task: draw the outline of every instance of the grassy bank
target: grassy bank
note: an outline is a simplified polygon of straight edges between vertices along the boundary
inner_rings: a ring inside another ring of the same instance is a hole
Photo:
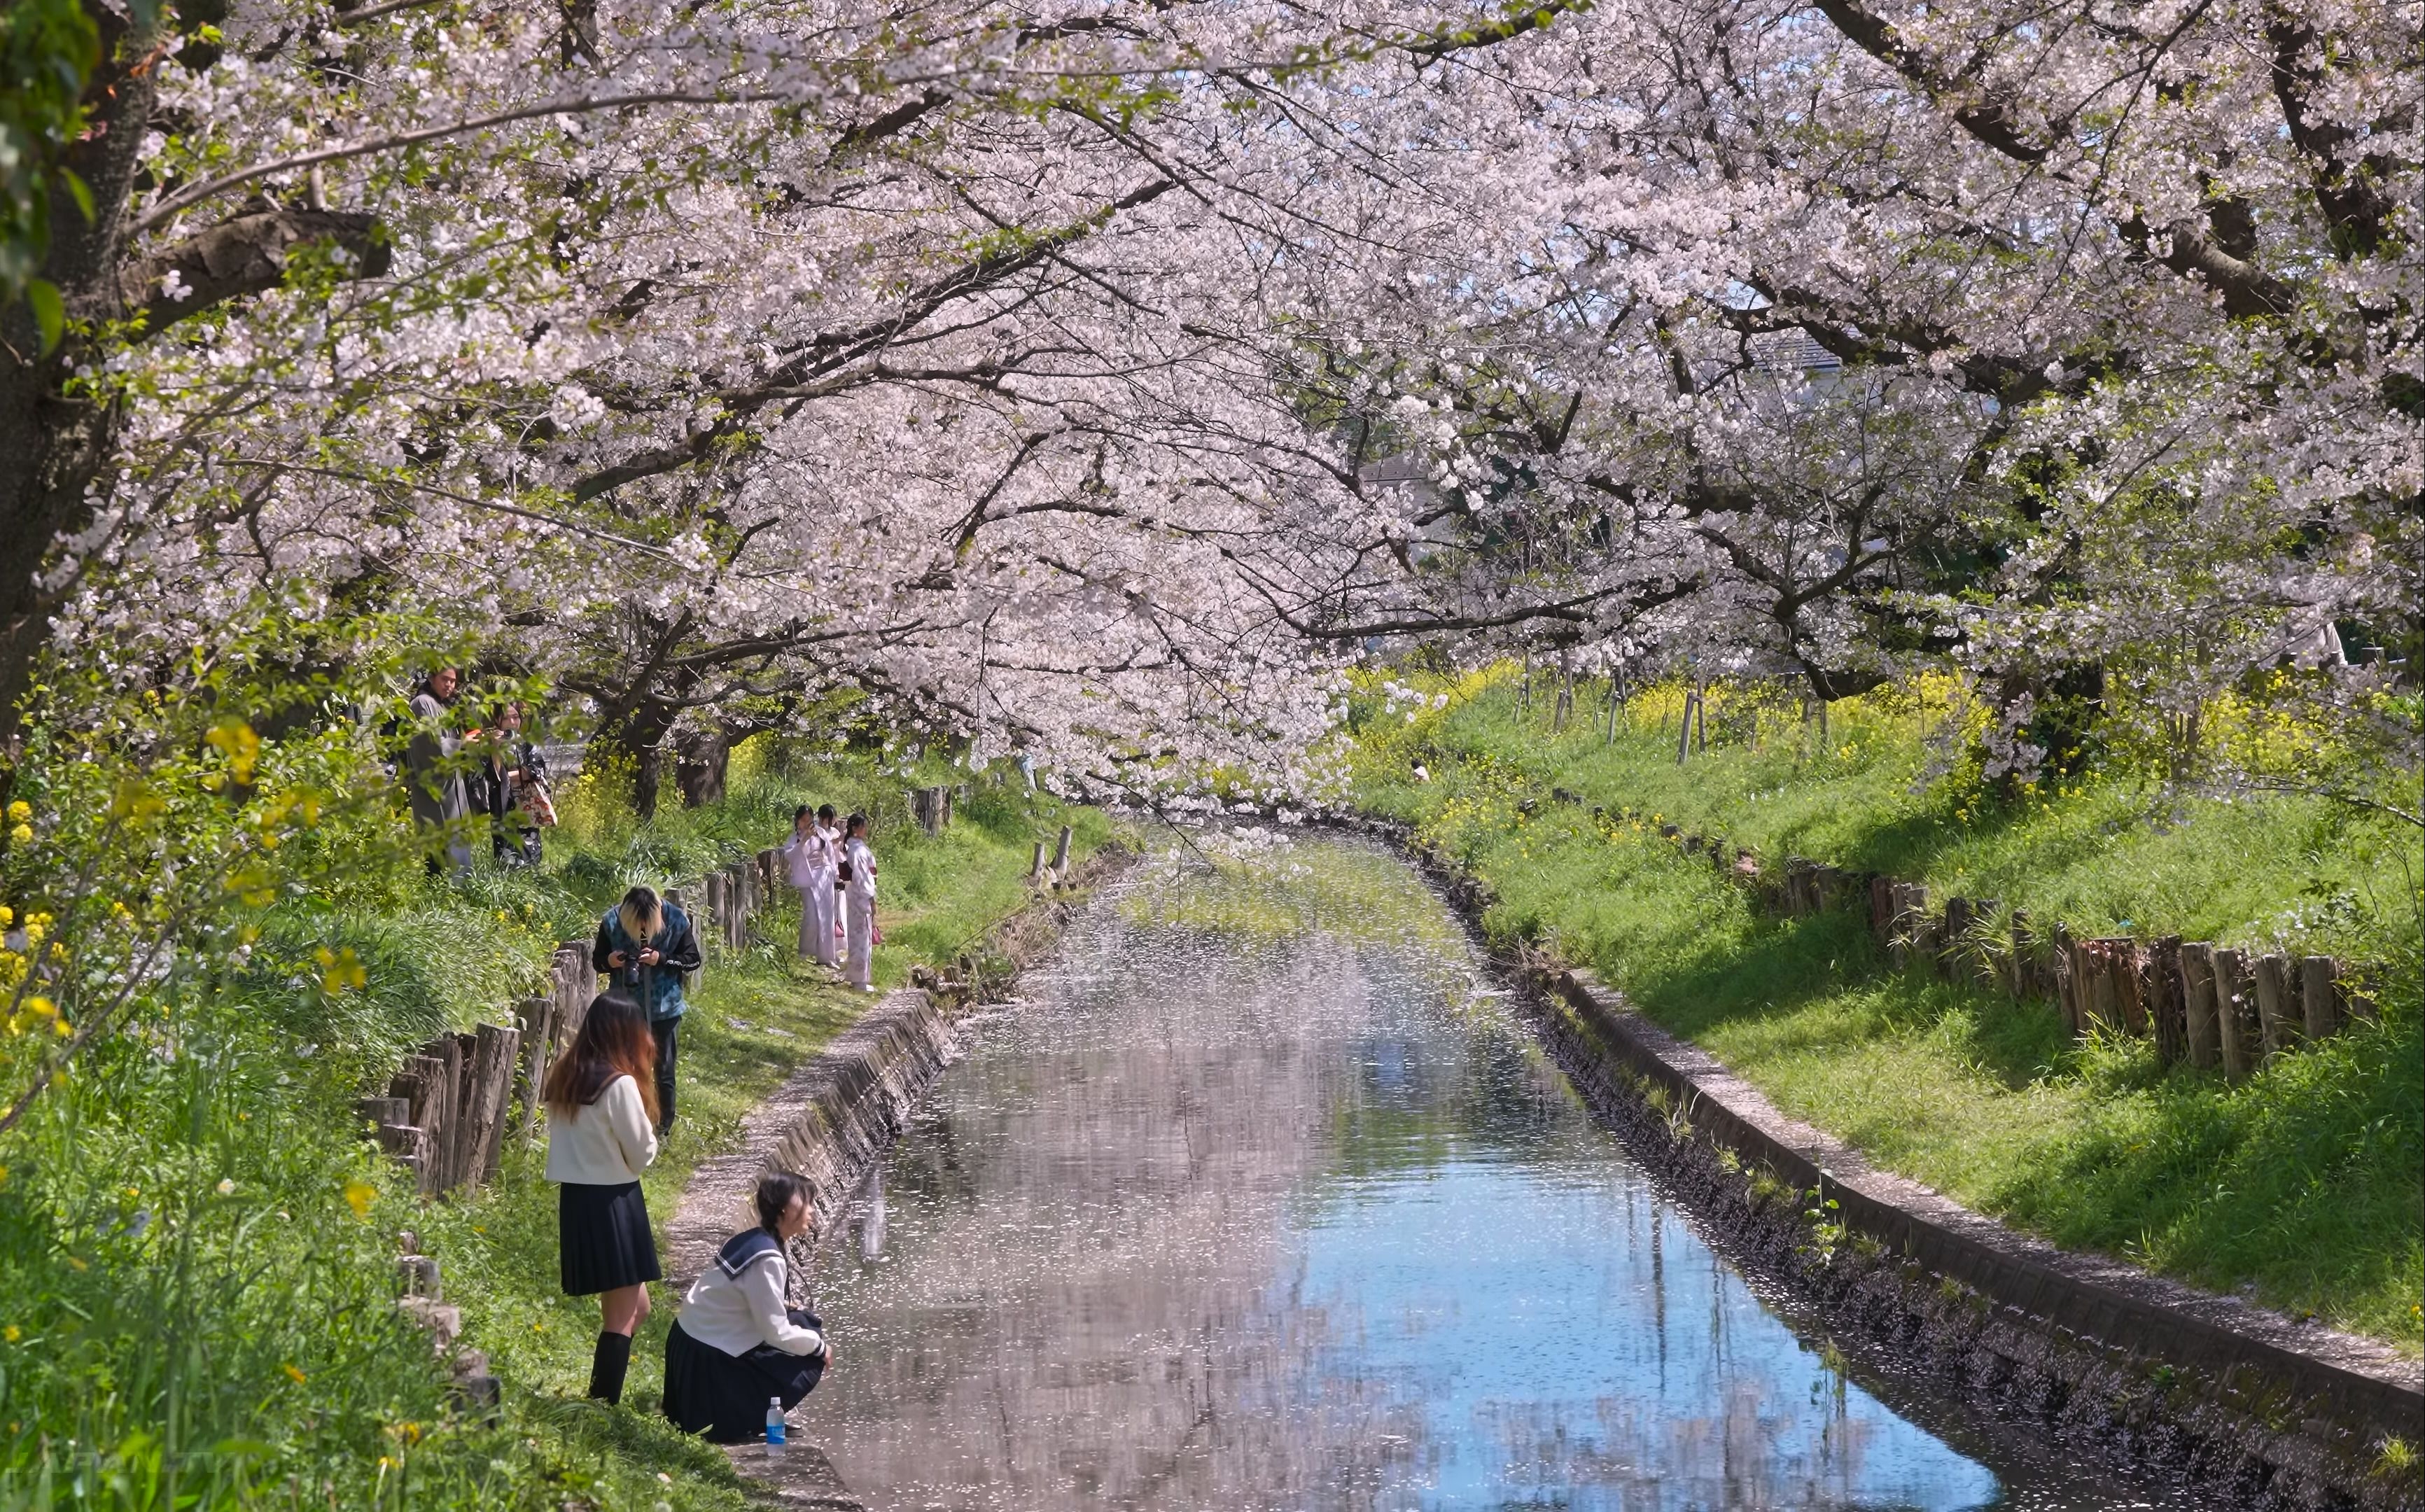
[[[1421,690],[1444,706],[1380,693],[1360,704],[1354,759],[1357,801],[1412,823],[1483,877],[1497,895],[1485,925],[1497,939],[1538,939],[1620,986],[1637,1008],[1713,1052],[1789,1111],[1854,1142],[1879,1162],[2063,1245],[2092,1249],[2417,1349],[2424,1343],[2425,1041],[2419,1028],[2416,830],[2396,821],[2316,798],[2198,799],[2118,773],[2080,777],[2005,798],[1941,761],[1927,740],[1945,712],[1894,694],[1838,704],[1825,738],[1790,714],[1721,721],[1717,743],[1677,763],[1676,693],[1635,700],[1612,741],[1597,714],[1553,734],[1546,698],[1525,712],[1504,672]],[[1660,819],[1751,845],[1773,864],[1790,853],[1930,883],[1937,895],[1996,896],[2096,934],[2172,935],[2330,953],[2383,966],[2383,1020],[2275,1062],[2243,1084],[2160,1062],[2144,1040],[2072,1043],[2052,1009],[1891,969],[1851,912],[1791,921],[1757,915],[1746,894],[1657,835]],[[1592,816],[1593,805],[1658,816],[1636,824]]]
[[[391,867],[337,894],[287,899],[264,914],[246,972],[84,1066],[0,1150],[0,1506],[741,1507],[747,1498],[720,1454],[680,1437],[654,1416],[668,1295],[642,1334],[624,1407],[612,1412],[582,1400],[597,1311],[556,1291],[554,1191],[542,1178],[544,1144],[509,1148],[501,1180],[474,1196],[424,1204],[365,1143],[349,1108],[409,1044],[497,1013],[530,986],[558,939],[586,939],[605,904],[634,881],[673,882],[776,840],[803,798],[872,812],[883,872],[878,984],[898,983],[914,961],[948,957],[1023,902],[1031,843],[1070,821],[1083,855],[1110,837],[1103,816],[983,783],[942,836],[928,838],[908,820],[900,778],[854,761],[778,768],[745,751],[725,802],[640,824],[601,781],[570,783],[547,865],[536,874],[484,871],[458,884]],[[779,905],[751,951],[711,955],[684,1035],[680,1120],[645,1189],[662,1221],[698,1162],[731,1143],[747,1111],[867,1004],[790,959],[795,914]],[[426,1341],[393,1311],[395,1231],[410,1228],[441,1261],[445,1293],[504,1385],[505,1407],[494,1423],[458,1412]]]

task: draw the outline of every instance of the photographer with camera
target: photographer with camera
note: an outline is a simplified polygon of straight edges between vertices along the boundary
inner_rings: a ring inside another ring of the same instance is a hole
[[[618,906],[602,916],[593,947],[592,967],[612,981],[612,989],[639,1003],[646,1014],[656,1052],[654,1068],[658,1136],[663,1139],[674,1121],[679,1024],[686,1007],[683,986],[683,973],[699,969],[703,957],[689,916],[645,886],[634,886]]]

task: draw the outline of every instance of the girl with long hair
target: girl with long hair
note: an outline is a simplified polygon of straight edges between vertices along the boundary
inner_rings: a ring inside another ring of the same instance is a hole
[[[612,1404],[618,1402],[629,1365],[632,1336],[650,1310],[647,1283],[663,1278],[639,1178],[656,1155],[655,1042],[645,1012],[632,998],[610,993],[592,1000],[570,1046],[551,1070],[541,1092],[550,1117],[546,1179],[559,1182],[560,1278],[567,1295],[601,1296],[602,1327],[595,1347],[588,1396]]]

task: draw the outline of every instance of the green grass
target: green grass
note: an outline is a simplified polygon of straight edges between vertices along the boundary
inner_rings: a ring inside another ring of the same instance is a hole
[[[1879,1163],[2067,1247],[2100,1250],[2212,1289],[2236,1291],[2417,1350],[2424,1343],[2425,1042],[2417,1007],[2413,830],[2314,800],[2184,801],[2117,780],[2086,780],[2043,802],[1996,809],[1951,780],[1923,785],[1921,743],[1882,718],[1821,755],[1777,734],[1716,747],[1678,767],[1672,728],[1548,732],[1546,719],[1520,716],[1503,683],[1408,725],[1367,716],[1356,759],[1359,802],[1413,822],[1494,888],[1485,928],[1498,940],[1534,939],[1604,974],[1641,1010],[1717,1054],[1786,1110],[1855,1143]],[[1996,895],[2083,928],[2326,949],[2385,968],[2384,1020],[2272,1064],[2244,1084],[2160,1063],[2144,1040],[2073,1044],[2051,1007],[1890,969],[1852,910],[1793,921],[1757,916],[1746,893],[1640,823],[1592,818],[1591,806],[1635,809],[1753,847],[1773,864],[1791,853],[1930,882],[1937,894]]]
[[[363,1139],[350,1108],[411,1043],[496,1013],[532,985],[556,940],[588,938],[599,911],[634,881],[677,881],[779,839],[801,798],[869,811],[883,868],[878,984],[898,984],[915,961],[953,955],[1023,902],[1031,843],[1071,822],[1081,856],[1113,837],[1104,815],[980,782],[952,829],[930,839],[909,823],[900,777],[857,760],[777,768],[746,752],[725,802],[638,824],[604,791],[573,791],[545,869],[436,882],[413,873],[356,877],[343,896],[290,899],[269,914],[249,966],[98,1052],[0,1146],[0,1508],[200,1506],[736,1508],[752,1504],[720,1452],[677,1434],[654,1414],[672,1297],[663,1294],[637,1347],[624,1407],[610,1411],[581,1399],[597,1323],[596,1303],[556,1291],[554,1189],[542,1179],[543,1146],[510,1147],[500,1181],[474,1195],[424,1204]],[[654,1215],[667,1218],[699,1162],[731,1144],[747,1110],[870,1004],[791,961],[797,909],[784,893],[745,954],[711,953],[684,1034],[680,1122],[645,1185]],[[505,1386],[505,1408],[493,1424],[457,1410],[425,1337],[394,1312],[396,1231],[410,1228],[441,1263],[445,1294]],[[327,989],[316,952],[352,950],[368,978],[361,989]]]

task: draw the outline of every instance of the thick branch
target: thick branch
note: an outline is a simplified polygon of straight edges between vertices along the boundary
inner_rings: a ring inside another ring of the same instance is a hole
[[[305,209],[260,209],[239,215],[123,268],[120,282],[126,305],[142,313],[146,334],[155,334],[175,323],[233,298],[277,287],[283,280],[289,257],[297,248],[332,243],[350,255],[355,277],[377,277],[388,272],[393,251],[377,218],[363,213]],[[162,286],[172,272],[181,286],[172,298]]]

